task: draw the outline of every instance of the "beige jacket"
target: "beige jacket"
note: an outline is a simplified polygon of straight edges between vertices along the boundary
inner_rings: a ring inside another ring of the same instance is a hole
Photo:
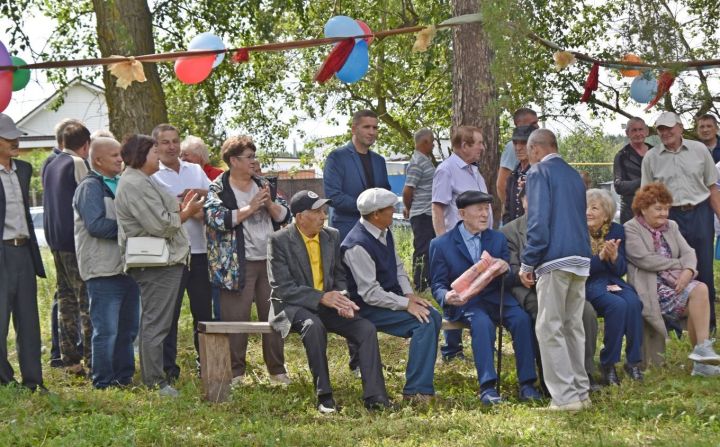
[[[173,197],[140,170],[128,167],[122,175],[118,185],[115,202],[118,225],[118,242],[124,256],[127,237],[149,236],[165,238],[168,244],[169,256],[169,265],[186,264],[190,251],[190,243],[181,222],[178,198]]]
[[[657,292],[657,272],[673,269],[692,269],[697,276],[696,266],[697,262],[695,252],[689,245],[680,233],[677,223],[672,220],[668,220],[669,230],[663,234],[670,248],[673,257],[669,259],[655,252],[651,233],[634,218],[624,224],[626,236],[626,254],[628,261],[628,281],[636,290],[643,304],[644,331],[643,336],[643,364],[648,365],[660,365],[664,360],[663,356],[667,332],[660,309]]]

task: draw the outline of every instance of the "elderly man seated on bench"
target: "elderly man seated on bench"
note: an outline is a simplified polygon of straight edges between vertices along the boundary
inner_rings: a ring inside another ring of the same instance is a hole
[[[438,334],[443,320],[431,303],[414,294],[407,274],[399,257],[396,253],[392,234],[390,227],[393,221],[394,206],[398,201],[398,197],[390,191],[379,188],[371,188],[360,194],[357,200],[357,207],[362,217],[350,231],[342,243],[343,262],[353,275],[348,275],[348,288],[350,296],[360,309],[360,316],[371,321],[379,331],[400,337],[411,339],[406,370],[406,382],[403,392],[403,399],[422,403],[430,400],[434,394],[434,370],[437,353]]]
[[[358,316],[358,306],[345,296],[346,278],[340,255],[339,231],[324,227],[326,216],[326,205],[331,201],[319,197],[315,192],[303,190],[292,196],[290,207],[296,223],[270,235],[268,249],[269,281],[272,289],[271,296],[275,318],[272,323],[274,328],[281,321],[290,322],[292,331],[300,334],[305,348],[318,399],[317,409],[322,413],[331,413],[337,411],[329,378],[327,354],[327,331],[346,337],[358,347],[359,363],[362,378],[365,406],[369,408],[389,405],[382,373],[378,342],[375,327],[371,322]]]
[[[520,401],[540,400],[541,396],[534,385],[537,379],[534,366],[535,358],[533,343],[533,333],[530,317],[511,294],[506,292],[503,297],[502,322],[498,321],[500,312],[500,282],[504,280],[511,286],[518,278],[512,273],[494,279],[479,294],[465,299],[451,288],[451,283],[479,261],[484,251],[505,263],[509,260],[508,244],[504,234],[489,228],[490,205],[493,196],[477,191],[467,191],[457,196],[456,203],[461,221],[450,231],[432,241],[430,247],[431,286],[433,295],[443,308],[446,319],[469,324],[472,340],[472,349],[480,386],[479,400],[487,406],[503,402],[496,388],[498,377],[493,364],[493,347],[495,339],[495,325],[501,323],[512,333],[518,379],[520,383]]]

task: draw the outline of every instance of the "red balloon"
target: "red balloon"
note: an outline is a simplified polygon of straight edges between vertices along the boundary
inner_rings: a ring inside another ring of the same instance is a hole
[[[12,94],[12,90],[13,74],[11,71],[0,71],[0,112],[2,112],[6,109],[10,102]]]
[[[372,32],[368,25],[363,21],[358,19],[356,19],[356,23],[362,28],[364,34],[372,34]],[[371,37],[364,38],[368,45],[373,41],[374,37],[370,36]]]
[[[210,74],[212,72],[213,64],[217,56],[213,54],[212,55],[192,57],[180,57],[175,61],[174,70],[178,79],[185,84],[196,84],[205,80]]]

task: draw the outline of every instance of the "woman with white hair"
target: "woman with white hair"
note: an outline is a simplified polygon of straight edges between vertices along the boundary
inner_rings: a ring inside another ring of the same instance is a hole
[[[200,165],[210,181],[213,181],[224,172],[222,169],[215,167],[210,164],[209,152],[208,147],[201,138],[192,135],[188,135],[181,144],[180,158],[184,161]]]
[[[592,305],[598,315],[604,317],[604,345],[600,353],[600,367],[603,383],[610,385],[619,385],[620,381],[614,366],[620,361],[623,337],[626,339],[626,361],[624,368],[628,376],[635,380],[642,380],[643,376],[640,367],[642,356],[641,350],[643,329],[642,304],[635,290],[622,279],[628,269],[625,254],[625,237],[624,228],[619,224],[612,221],[616,208],[615,201],[608,191],[600,189],[589,189],[586,194],[587,200],[586,215],[592,251],[590,275],[586,282],[586,298]]]

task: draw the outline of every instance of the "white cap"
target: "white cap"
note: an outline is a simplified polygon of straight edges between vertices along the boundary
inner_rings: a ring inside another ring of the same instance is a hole
[[[361,215],[367,215],[375,211],[385,208],[393,206],[399,201],[398,197],[391,191],[381,188],[371,188],[360,194],[357,200],[357,207]]]
[[[654,127],[662,126],[669,127],[673,127],[677,124],[683,124],[680,118],[676,113],[672,112],[662,112],[655,122]]]

